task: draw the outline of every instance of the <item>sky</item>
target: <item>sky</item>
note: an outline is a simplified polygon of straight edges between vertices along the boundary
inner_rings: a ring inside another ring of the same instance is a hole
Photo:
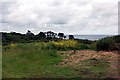
[[[57,32],[57,33],[62,32],[66,34],[83,34],[94,35],[98,34],[103,35],[114,35],[118,34],[118,1],[120,0],[2,0],[0,6],[0,27],[1,27],[0,31],[5,32],[9,32],[14,31],[12,32],[26,33],[28,29],[29,30],[31,31],[35,34],[37,34],[42,31],[44,32],[48,31],[52,31]]]

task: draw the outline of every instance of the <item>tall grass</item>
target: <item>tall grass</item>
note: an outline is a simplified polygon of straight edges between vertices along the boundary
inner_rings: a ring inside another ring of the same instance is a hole
[[[32,77],[30,78],[43,77],[61,77],[63,74],[63,77],[71,77],[71,75],[75,76],[74,71],[72,69],[68,68],[60,68],[55,66],[61,61],[62,57],[58,54],[57,54],[56,50],[46,50],[41,48],[43,48],[42,45],[36,46],[36,44],[32,43],[23,43],[21,44],[11,44],[5,47],[4,46],[3,53],[3,66],[2,64],[3,70],[3,78],[24,78],[24,77],[28,78]],[[39,42],[38,44],[40,44]]]

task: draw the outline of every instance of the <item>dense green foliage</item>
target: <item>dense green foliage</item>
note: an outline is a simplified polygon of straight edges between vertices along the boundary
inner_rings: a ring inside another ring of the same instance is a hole
[[[27,43],[25,42],[29,43],[27,42],[39,41],[37,40],[42,41],[47,41],[46,37],[45,37],[44,33],[40,32],[40,33],[36,35],[32,34],[31,35],[29,34],[24,34],[12,32],[10,33],[2,33],[2,45],[6,45],[10,43]]]
[[[62,39],[65,38],[64,33],[60,33],[58,34],[59,38],[56,38],[56,36],[57,34],[53,32],[49,31],[45,33],[43,32],[38,33],[40,34],[35,35],[30,31],[29,31],[25,34],[17,33],[13,32],[9,33],[2,33],[2,45],[8,45],[12,43],[28,43],[35,42],[35,44],[39,44],[35,46],[40,46],[42,43],[42,48],[52,49],[61,50],[82,50],[87,49],[101,51],[99,50],[109,51],[120,50],[120,35],[109,37],[104,38],[96,41],[87,40],[87,39],[84,40],[71,38],[69,38],[73,40],[66,40]]]
[[[116,35],[118,36],[115,36],[103,38],[97,41],[96,48],[97,51],[103,50],[106,51],[111,51],[120,50],[120,35]]]
[[[23,49],[27,48],[25,47],[29,45],[30,46],[32,46],[37,49],[48,50],[64,50],[62,51],[71,50],[81,50],[88,49],[95,50],[96,49],[96,45],[94,43],[92,44],[87,44],[81,43],[75,40],[58,40],[60,41],[55,41],[43,42],[39,41],[39,42],[23,43],[24,44],[26,45],[22,46],[22,43],[11,43],[3,47],[6,49],[13,48],[17,48],[18,47],[22,49]]]
[[[102,39],[98,41],[97,42],[96,47],[97,45],[96,50],[99,51],[101,50],[106,51],[111,51],[118,50],[118,48],[114,41],[112,40],[114,39],[108,38],[104,39]]]
[[[105,39],[109,39],[107,38],[114,40],[115,43],[120,43],[120,35],[114,35],[116,36],[109,37],[103,38]]]

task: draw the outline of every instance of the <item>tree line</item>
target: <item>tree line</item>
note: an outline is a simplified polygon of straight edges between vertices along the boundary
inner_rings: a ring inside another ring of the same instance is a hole
[[[27,43],[37,41],[46,42],[53,41],[57,41],[61,40],[66,39],[66,35],[65,37],[64,33],[58,33],[58,34],[54,32],[50,31],[44,32],[39,32],[41,33],[34,35],[36,34],[33,34],[29,29],[26,34],[24,34],[13,32],[8,33],[4,32],[1,32],[0,34],[3,34],[1,35],[2,37],[2,44],[3,46],[8,44],[11,43]],[[95,46],[96,46],[96,49],[97,51],[102,50],[110,51],[119,50],[120,52],[120,35],[118,35],[110,37],[103,38],[95,41],[93,41],[85,39],[86,40],[78,39],[74,39],[74,36],[73,35],[69,35],[69,38],[67,39],[73,39],[77,41],[78,43],[82,44],[85,49],[88,49],[88,45],[92,45],[92,46],[91,48]]]
[[[44,41],[55,40],[66,39],[66,37],[64,33],[58,33],[58,34],[54,32],[50,31],[45,32],[41,32],[38,34],[36,34],[36,35],[29,30],[28,30],[26,34],[24,34],[13,32],[8,33],[4,32],[1,32],[2,36],[2,45],[4,45],[8,44],[12,42],[14,43],[15,42],[24,42],[39,41]],[[74,39],[74,36],[73,35],[69,35],[69,39]]]

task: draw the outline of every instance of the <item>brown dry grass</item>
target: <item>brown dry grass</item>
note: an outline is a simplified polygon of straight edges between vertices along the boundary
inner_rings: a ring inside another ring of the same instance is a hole
[[[109,70],[107,75],[105,76],[107,77],[114,78],[118,78],[119,77],[120,79],[119,73],[118,75],[119,71],[118,70],[120,67],[118,64],[120,61],[119,62],[120,55],[115,52],[111,52],[101,51],[98,52],[89,50],[78,50],[74,51],[63,51],[58,53],[61,53],[62,56],[64,56],[64,59],[61,61],[60,66],[69,66],[74,65],[80,62],[81,61],[92,59],[101,59],[106,61],[110,63],[110,68],[111,66],[110,70]]]

